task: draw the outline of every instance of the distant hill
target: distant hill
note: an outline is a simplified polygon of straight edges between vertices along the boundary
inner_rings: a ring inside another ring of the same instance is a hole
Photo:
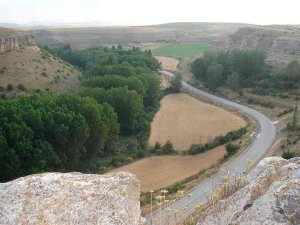
[[[30,33],[24,31],[2,28],[0,28],[0,92],[4,92],[8,96],[13,97],[24,93],[25,92],[30,92],[38,89],[42,90],[47,89],[60,92],[70,91],[78,88],[80,83],[77,77],[82,73],[67,63],[55,57],[36,46],[35,39]],[[10,83],[13,87],[13,91],[7,91],[7,87]],[[21,89],[16,87],[21,84]]]
[[[235,32],[241,27],[248,25],[246,24],[222,23],[171,23],[169,24],[165,24],[149,26],[115,27],[92,27],[70,28],[53,28],[32,30],[31,33],[35,35],[39,44],[44,45],[55,46],[68,43],[74,48],[80,49],[107,44],[125,44],[132,43],[155,42],[210,42],[218,45],[224,43],[226,36]]]

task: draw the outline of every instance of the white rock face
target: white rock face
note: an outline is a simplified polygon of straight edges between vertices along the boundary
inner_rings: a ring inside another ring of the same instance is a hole
[[[48,173],[26,176],[10,182],[0,184],[0,225],[13,224],[91,224],[120,225],[124,224],[133,225],[138,225],[143,224],[144,220],[141,216],[140,205],[140,184],[136,176],[126,172],[120,172],[107,175],[96,175],[76,173]]]
[[[247,177],[247,182],[245,186],[235,193],[226,199],[218,202],[207,210],[205,217],[196,224],[199,225],[213,225],[236,224],[240,225],[247,224],[259,225],[266,224],[285,224],[283,225],[290,224],[300,225],[300,158],[295,158],[288,161],[278,157],[264,158]]]

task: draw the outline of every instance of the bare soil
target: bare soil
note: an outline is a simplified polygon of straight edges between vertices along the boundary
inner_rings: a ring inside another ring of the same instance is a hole
[[[179,62],[177,59],[169,57],[159,56],[154,57],[160,62],[161,62],[162,66],[163,69],[166,70],[177,71],[177,66]]]

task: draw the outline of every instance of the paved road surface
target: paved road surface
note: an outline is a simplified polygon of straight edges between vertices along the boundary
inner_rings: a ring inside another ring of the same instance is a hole
[[[222,177],[229,173],[232,174],[245,172],[247,169],[246,159],[250,159],[257,163],[264,155],[275,139],[276,134],[276,130],[274,125],[270,119],[261,113],[257,111],[247,107],[220,97],[215,96],[192,86],[183,81],[182,85],[184,89],[193,94],[210,99],[210,100],[219,104],[223,104],[230,107],[241,111],[254,119],[259,126],[259,133],[251,145],[237,158],[228,165],[224,170],[219,172],[201,183],[186,193],[184,197],[176,201],[172,206],[175,209],[182,209],[188,205],[190,206],[184,212],[184,217],[192,213],[198,204],[206,202],[212,192],[222,179]],[[161,217],[156,210],[151,218],[151,215],[146,216],[147,224],[151,224],[152,219],[153,224],[159,224],[154,221],[159,221],[159,216],[161,219],[161,224],[166,224],[166,217],[164,209]],[[173,74],[167,71],[161,71],[161,74],[170,77],[174,76]],[[172,222],[175,220],[173,211],[171,211],[169,220]],[[189,193],[193,196],[189,199],[187,196]],[[179,214],[177,212],[177,219]]]

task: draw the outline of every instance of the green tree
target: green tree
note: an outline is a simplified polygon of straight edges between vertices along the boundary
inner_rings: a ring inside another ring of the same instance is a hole
[[[226,82],[228,86],[235,90],[238,90],[240,87],[240,78],[238,73],[235,72],[231,74],[227,77],[227,81]]]
[[[287,66],[287,68],[286,71],[287,69],[288,78],[292,80],[298,81],[300,77],[300,63],[296,60],[291,61]]]
[[[175,74],[175,76],[173,76],[170,82],[170,89],[172,93],[176,93],[180,92],[180,88],[182,87],[182,79],[180,75],[179,74]]]
[[[196,79],[198,80],[203,79],[201,80],[205,79],[205,72],[206,74],[204,59],[202,58],[196,58],[198,59],[194,60],[191,66],[191,71]]]
[[[209,66],[207,70],[207,86],[211,89],[213,90],[222,85],[224,81],[223,74],[223,66],[220,64],[214,64],[210,66]]]

